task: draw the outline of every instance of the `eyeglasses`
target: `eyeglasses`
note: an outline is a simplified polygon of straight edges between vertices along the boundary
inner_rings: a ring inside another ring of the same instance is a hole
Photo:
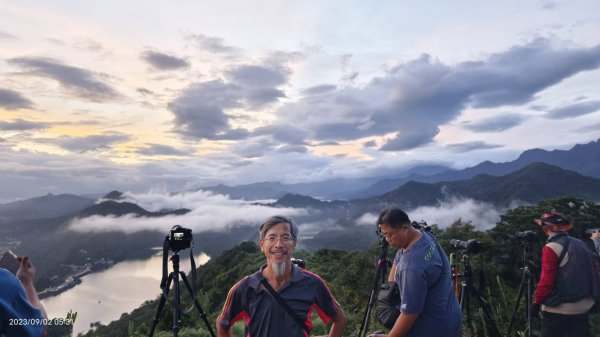
[[[294,238],[290,235],[283,235],[281,236],[271,235],[264,238],[263,239],[268,245],[272,245],[276,243],[276,242],[280,240],[282,244],[288,244],[294,241]]]
[[[388,239],[390,238],[395,234],[400,231],[400,229],[396,229],[389,233],[383,233],[380,228],[380,231],[381,235],[384,239]]]

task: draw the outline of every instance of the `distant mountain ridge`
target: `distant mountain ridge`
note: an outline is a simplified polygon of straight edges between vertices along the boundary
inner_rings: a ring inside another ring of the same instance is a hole
[[[459,170],[455,170],[439,165],[428,165],[418,166],[398,173],[392,177],[367,177],[352,179],[334,179],[311,183],[284,184],[279,182],[260,182],[249,184],[230,186],[224,184],[199,188],[211,192],[227,195],[234,199],[258,200],[263,199],[278,199],[287,194],[307,195],[314,198],[337,199],[344,199],[348,200],[374,197],[391,191],[410,181],[429,183],[448,181],[466,180],[481,174],[500,176],[506,175],[521,169],[532,163],[541,162],[592,177],[600,178],[600,139],[586,144],[578,144],[567,150],[554,150],[532,149],[522,152],[517,159],[508,162],[496,163],[489,161],[482,162],[474,166]]]
[[[25,200],[8,203],[4,204],[0,204],[0,219],[35,219],[59,217],[65,215],[77,213],[89,206],[93,204],[94,200],[76,195],[68,194],[55,195],[50,193],[46,195]]]
[[[430,175],[418,174],[416,173],[404,178],[381,180],[365,189],[344,195],[343,197],[352,199],[357,198],[365,198],[380,195],[390,191],[412,180],[420,182],[431,183],[443,181],[453,181],[470,179],[480,174],[486,174],[496,176],[501,176],[514,172],[523,168],[532,163],[541,162],[559,167],[566,170],[577,172],[583,175],[596,178],[600,178],[600,139],[586,144],[578,144],[569,150],[556,150],[548,151],[540,149],[533,149],[525,151],[514,161],[499,163],[494,163],[490,161],[484,161],[475,166],[459,170],[448,170],[441,173]]]
[[[434,206],[439,202],[452,197],[467,198],[490,203],[499,206],[507,206],[515,201],[527,203],[534,203],[541,200],[565,196],[572,196],[592,200],[600,200],[600,179],[582,175],[582,174],[543,163],[533,163],[515,172],[501,176],[496,176],[485,174],[480,174],[470,179],[465,180],[430,183],[411,181],[383,195],[362,200],[362,203],[375,205],[392,204],[402,208],[411,209],[421,206]]]
[[[97,215],[100,216],[106,216],[110,215],[119,217],[124,215],[131,214],[138,216],[153,217],[158,217],[168,215],[182,215],[191,211],[185,208],[168,211],[152,212],[145,209],[134,203],[128,202],[122,202],[111,200],[106,200],[93,205],[81,211],[77,216],[81,218]]]

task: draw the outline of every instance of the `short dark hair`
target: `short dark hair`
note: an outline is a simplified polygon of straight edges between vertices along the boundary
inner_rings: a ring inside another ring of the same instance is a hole
[[[411,222],[407,214],[402,210],[398,208],[392,208],[382,211],[377,220],[377,225],[380,226],[384,224],[393,228],[399,228],[407,224],[410,224]]]
[[[273,216],[263,220],[259,227],[260,239],[264,238],[269,229],[280,223],[289,223],[290,227],[291,234],[295,242],[297,240],[298,228],[292,219],[288,217],[282,216],[276,215],[278,216]]]

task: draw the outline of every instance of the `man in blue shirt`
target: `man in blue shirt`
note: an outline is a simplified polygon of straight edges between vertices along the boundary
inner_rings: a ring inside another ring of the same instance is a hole
[[[38,297],[33,283],[33,279],[35,275],[35,269],[27,257],[20,257],[20,266],[15,276],[5,269],[0,268],[0,335],[8,337],[35,337],[46,336],[45,320],[47,319],[46,313]]]
[[[217,319],[217,331],[219,337],[231,337],[230,330],[235,321],[244,320],[247,330],[247,337],[307,337],[312,327],[311,315],[314,309],[325,323],[333,322],[328,337],[341,337],[346,323],[346,317],[323,280],[318,275],[293,265],[291,259],[297,242],[298,228],[290,218],[275,216],[265,220],[260,226],[260,248],[264,252],[267,262],[260,270],[236,283],[229,292],[222,312]],[[296,315],[294,319],[267,289],[266,281]]]
[[[390,281],[395,281],[399,289],[401,300],[400,315],[388,335],[371,335],[377,337],[459,337],[461,332],[461,311],[452,287],[450,266],[446,255],[431,234],[419,230],[413,227],[406,213],[398,208],[385,210],[380,214],[377,223],[383,236],[390,244],[398,249],[390,274]]]

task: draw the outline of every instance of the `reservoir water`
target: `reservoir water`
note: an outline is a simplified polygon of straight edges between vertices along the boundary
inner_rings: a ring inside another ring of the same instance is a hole
[[[73,331],[73,336],[90,329],[90,323],[99,322],[105,325],[119,318],[123,313],[127,313],[140,306],[144,301],[156,298],[161,291],[159,286],[162,274],[162,255],[156,255],[146,260],[126,261],[118,263],[105,270],[84,276],[80,284],[56,296],[47,298],[42,301],[47,311],[49,318],[66,318],[68,311],[78,312]],[[181,254],[180,269],[187,274],[190,270],[190,263],[188,254]],[[199,266],[205,263],[211,258],[207,255],[202,253],[195,257],[196,265]],[[182,297],[189,296],[182,281]],[[169,261],[169,272],[173,270]]]

